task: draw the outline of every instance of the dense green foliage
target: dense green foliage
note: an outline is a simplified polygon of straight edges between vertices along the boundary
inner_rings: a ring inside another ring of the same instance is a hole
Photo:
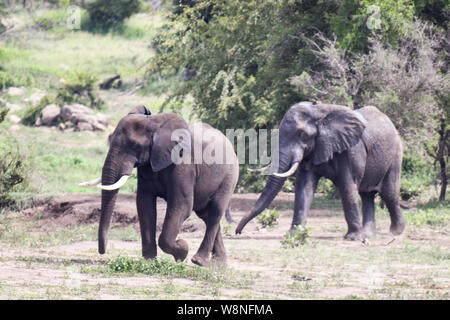
[[[181,101],[191,101],[193,110],[201,119],[223,131],[228,128],[275,128],[290,105],[303,100],[317,100],[345,105],[355,108],[370,104],[375,105],[391,118],[406,142],[405,149],[411,149],[425,157],[425,145],[437,140],[438,122],[441,117],[445,117],[450,88],[447,72],[449,48],[446,38],[450,11],[448,2],[428,0],[407,1],[355,0],[333,1],[311,0],[304,1],[278,0],[259,1],[217,0],[212,1],[199,0],[195,1],[173,1],[177,4],[152,44],[158,53],[149,65],[150,79],[156,74],[166,78],[176,76],[181,80],[173,83],[170,100],[175,105]],[[247,175],[241,171],[241,180],[259,184]],[[437,151],[439,142],[431,146]]]
[[[92,31],[99,31],[104,32],[110,30],[111,28],[120,26],[125,20],[135,13],[139,12],[141,8],[141,0],[117,0],[113,1],[107,0],[96,0],[92,2],[89,2],[86,6],[89,15],[89,19],[86,23],[86,28]]]
[[[264,212],[257,216],[257,221],[261,224],[263,228],[270,228],[276,226],[278,223],[277,219],[280,217],[280,213],[276,210],[270,209],[268,209],[264,211]]]
[[[305,225],[299,225],[295,226],[293,231],[290,231],[286,233],[281,241],[281,244],[283,248],[294,248],[307,244],[309,240],[311,231],[312,230],[308,227],[303,226]]]
[[[9,111],[9,110],[0,100],[0,124],[6,117],[6,116]]]
[[[14,200],[10,193],[25,190],[29,181],[31,174],[31,167],[30,162],[25,152],[19,147],[17,142],[14,138],[10,137],[3,133],[0,142],[0,208],[13,204]]]
[[[100,108],[104,103],[99,97],[97,92],[96,87],[97,78],[91,73],[78,71],[70,75],[63,81],[61,86],[58,90],[57,97],[56,96],[58,104],[71,103],[79,103],[88,106],[92,108]]]

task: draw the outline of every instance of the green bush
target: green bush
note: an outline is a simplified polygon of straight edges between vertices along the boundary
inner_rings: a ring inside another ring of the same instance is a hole
[[[31,174],[31,165],[27,156],[19,146],[18,141],[11,137],[3,136],[0,142],[0,208],[8,206],[14,203],[11,193],[13,192],[26,190]]]
[[[423,185],[419,184],[416,183],[410,180],[404,179],[401,182],[400,193],[401,199],[406,201],[418,196],[424,191],[424,189]]]
[[[305,245],[310,237],[310,228],[306,227],[302,225],[296,225],[294,231],[290,231],[285,234],[283,239],[281,241],[283,248],[293,248]]]
[[[133,259],[123,256],[119,256],[114,258],[107,261],[107,265],[110,270],[114,272],[133,273],[141,273],[149,275],[162,275],[166,276],[173,275],[182,275],[186,274],[187,270],[187,265],[185,264],[172,262],[167,259],[155,259],[148,261],[142,258],[140,259]]]
[[[96,87],[97,78],[92,74],[88,72],[79,71],[72,74],[63,81],[63,85],[59,88],[56,99],[57,99],[56,103],[60,105],[74,103],[79,103],[90,107],[96,109],[100,108],[104,103],[98,96],[97,92]]]
[[[5,106],[3,105],[1,101],[0,102],[0,124],[5,119],[7,114],[9,111],[9,109]]]
[[[29,106],[26,108],[21,120],[22,124],[30,126],[34,126],[41,113],[42,110],[48,105],[54,103],[54,98],[50,96],[46,96],[44,97],[43,97],[39,104]]]
[[[113,1],[107,0],[97,0],[87,4],[86,8],[90,17],[86,22],[85,28],[92,31],[106,32],[115,27],[120,27],[127,18],[141,10],[141,0],[117,0]]]
[[[280,213],[276,210],[272,210],[268,209],[270,210],[266,210],[257,217],[258,222],[265,228],[271,228],[277,225],[278,224],[277,220],[280,216]]]
[[[324,194],[326,198],[331,199],[335,199],[336,197],[336,188],[334,184],[331,180],[324,178],[323,178],[319,180],[319,181],[316,192]]]

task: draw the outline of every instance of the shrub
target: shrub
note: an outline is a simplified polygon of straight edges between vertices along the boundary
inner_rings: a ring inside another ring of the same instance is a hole
[[[89,16],[86,27],[88,30],[95,31],[105,32],[111,29],[111,28],[121,26],[125,20],[135,13],[138,13],[141,9],[141,4],[140,0],[117,0],[113,1],[107,0],[97,0],[90,3],[86,6]]]
[[[186,274],[187,270],[187,265],[185,264],[172,262],[167,259],[154,259],[150,261],[146,261],[144,258],[138,259],[133,259],[123,256],[119,256],[114,258],[107,261],[107,265],[110,270],[114,272],[135,273],[141,273],[149,275],[162,275],[166,276],[173,275],[182,275]]]
[[[278,224],[277,220],[280,216],[280,213],[276,210],[266,210],[258,216],[257,219],[261,224],[264,228],[269,228],[273,227]]]
[[[413,181],[405,179],[401,179],[400,195],[402,200],[409,200],[412,198],[419,196],[424,190],[423,185],[415,183]]]
[[[283,248],[293,248],[305,245],[310,237],[310,228],[306,227],[302,225],[296,225],[294,231],[290,231],[285,234],[283,239],[281,241]]]
[[[323,193],[327,199],[335,199],[337,194],[335,185],[334,184],[331,180],[324,178],[323,178],[319,180],[316,192],[319,193]]]
[[[63,105],[63,104],[78,103],[88,106],[92,108],[100,108],[104,103],[98,96],[96,89],[96,84],[97,78],[92,74],[88,72],[75,72],[66,79],[62,80],[62,86],[58,89],[58,93],[56,98],[58,104]]]
[[[53,103],[54,99],[50,96],[45,96],[40,102],[39,104],[30,106],[26,109],[22,118],[22,124],[30,126],[34,126],[41,113],[42,110],[48,105],[52,103]]]
[[[26,189],[31,173],[31,167],[30,162],[27,156],[19,146],[18,141],[10,137],[3,137],[0,141],[0,208],[8,206],[14,203],[11,193],[17,191],[22,191]]]
[[[9,109],[5,106],[3,105],[1,101],[0,102],[0,123],[4,120],[6,116],[9,111]]]

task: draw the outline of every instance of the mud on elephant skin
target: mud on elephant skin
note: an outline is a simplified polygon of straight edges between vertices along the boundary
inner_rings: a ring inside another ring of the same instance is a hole
[[[197,252],[191,260],[198,265],[207,265],[211,254],[215,262],[225,264],[227,259],[220,228],[220,221],[227,210],[238,179],[239,167],[237,157],[229,140],[219,131],[206,124],[199,123],[188,126],[183,118],[173,113],[151,114],[147,108],[140,106],[134,109],[126,116],[122,118],[109,138],[110,146],[103,168],[101,178],[81,184],[87,186],[102,183],[98,186],[102,189],[101,214],[99,229],[99,254],[105,253],[112,214],[119,188],[123,185],[136,166],[138,183],[136,201],[141,234],[143,256],[148,260],[157,256],[157,243],[164,252],[173,255],[176,260],[184,261],[188,253],[188,245],[184,239],[177,239],[181,226],[193,210],[206,223],[205,235]],[[200,146],[202,152],[213,150],[226,157],[225,161],[217,161],[211,164],[203,161],[184,161],[189,154],[191,159],[196,159],[194,154],[195,146]],[[156,243],[156,197],[166,199],[167,209],[161,232]],[[174,154],[179,156],[178,162]],[[221,147],[223,152],[218,152]]]
[[[402,157],[402,145],[399,135],[389,118],[375,107],[369,105],[355,111],[343,106],[319,103],[301,102],[291,107],[282,119],[279,129],[279,167],[277,172],[271,174],[263,191],[251,211],[242,218],[235,233],[241,233],[246,224],[265,209],[277,195],[288,176],[296,173],[295,198],[294,211],[291,230],[297,225],[305,224],[307,217],[319,179],[323,177],[330,179],[336,186],[340,193],[348,229],[345,238],[352,240],[369,238],[375,236],[375,211],[374,200],[376,193],[380,194],[390,213],[391,223],[390,231],[395,235],[401,234],[406,226],[399,204],[400,180]],[[360,218],[360,211],[358,201],[358,193],[362,201],[362,225]],[[252,170],[260,173],[265,169]]]

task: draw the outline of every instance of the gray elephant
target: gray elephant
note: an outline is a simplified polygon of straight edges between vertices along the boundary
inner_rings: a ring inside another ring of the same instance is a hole
[[[291,231],[297,225],[306,223],[307,216],[319,179],[325,177],[331,180],[337,188],[341,197],[348,229],[345,238],[352,240],[369,238],[375,236],[375,215],[374,198],[377,191],[389,210],[391,222],[390,231],[395,235],[401,234],[406,226],[399,204],[400,181],[402,157],[402,145],[400,137],[390,119],[375,107],[369,106],[354,110],[343,106],[320,103],[316,105],[309,102],[301,102],[291,107],[282,119],[279,129],[279,170],[269,176],[266,186],[250,213],[242,218],[236,230],[239,235],[248,222],[264,210],[272,201],[281,189],[286,178],[296,172],[295,201]],[[361,226],[358,201],[358,192],[361,198],[363,218]],[[271,167],[254,170],[260,172]]]
[[[102,183],[101,217],[99,228],[99,253],[103,254],[106,250],[108,232],[118,190],[132,173],[133,168],[137,166],[137,175],[138,181],[136,202],[142,240],[142,254],[147,259],[152,259],[157,255],[156,232],[156,198],[161,197],[167,201],[167,209],[158,244],[163,251],[172,255],[177,260],[183,261],[188,253],[188,246],[185,240],[176,239],[183,223],[190,215],[193,210],[206,223],[206,231],[198,252],[193,256],[192,261],[201,266],[208,264],[211,251],[215,262],[226,264],[226,254],[220,230],[220,221],[227,209],[238,179],[239,165],[231,143],[221,132],[206,124],[198,123],[189,127],[182,117],[173,113],[167,113],[152,115],[145,107],[140,106],[121,119],[110,138],[110,148],[103,166],[102,178],[81,184],[85,186]],[[198,161],[194,158],[195,146],[199,146],[200,152],[221,149],[226,160],[212,163]],[[197,161],[187,161],[175,162],[173,155],[182,157],[183,153],[190,156]],[[185,134],[177,138],[173,136],[177,131]]]

